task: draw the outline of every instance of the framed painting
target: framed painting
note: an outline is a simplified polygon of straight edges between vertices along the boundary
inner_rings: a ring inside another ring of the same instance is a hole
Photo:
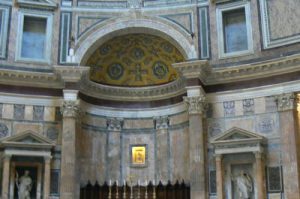
[[[143,145],[130,145],[130,158],[131,166],[134,167],[147,167],[148,157],[147,152],[147,145],[145,144],[141,144]]]

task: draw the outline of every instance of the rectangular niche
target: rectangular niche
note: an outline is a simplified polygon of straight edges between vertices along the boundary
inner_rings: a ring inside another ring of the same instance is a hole
[[[140,144],[142,145],[136,144],[134,145],[130,145],[130,159],[131,167],[147,167],[148,165],[148,149],[146,144]]]
[[[51,13],[39,12],[33,12],[22,10],[19,14],[19,23],[18,38],[16,56],[16,61],[39,62],[44,62],[48,63],[50,61],[51,47],[52,23],[52,17],[53,17]]]
[[[250,2],[237,2],[221,5],[217,7],[217,23],[218,35],[219,57],[222,58],[240,56],[252,53],[253,51],[252,26],[251,25]]]

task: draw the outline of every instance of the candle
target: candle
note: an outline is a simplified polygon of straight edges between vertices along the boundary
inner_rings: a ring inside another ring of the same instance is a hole
[[[145,186],[149,185],[148,184],[147,178],[145,181]]]
[[[116,186],[118,186],[118,179],[116,182]]]
[[[138,180],[138,187],[140,184],[140,180]]]
[[[155,178],[153,181],[153,185],[155,185]]]
[[[126,186],[126,180],[124,179],[123,185]]]
[[[109,186],[111,186],[112,185],[111,178],[109,181]]]

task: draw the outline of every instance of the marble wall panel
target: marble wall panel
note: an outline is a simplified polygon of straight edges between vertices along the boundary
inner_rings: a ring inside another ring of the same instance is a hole
[[[147,128],[154,128],[154,124],[153,119],[125,119],[124,122],[123,128],[125,129],[129,129],[133,128],[131,129]]]
[[[106,123],[106,119],[105,117],[95,116],[90,114],[86,114],[82,119],[82,121],[83,123],[95,126],[99,126],[104,127],[106,128],[107,124]]]
[[[27,105],[25,106],[25,110],[24,119],[27,120],[33,120],[33,106]]]
[[[0,120],[0,138],[2,138],[12,135],[12,122],[10,121],[4,120]]]
[[[208,132],[208,138],[210,139],[214,137],[219,134],[223,133],[225,130],[225,120],[223,119],[209,119],[207,120]]]
[[[13,108],[14,110],[14,108],[13,104],[3,104],[2,114],[2,118],[9,119],[13,119],[14,113]]]
[[[182,113],[175,115],[169,117],[169,123],[170,125],[179,124],[183,122],[188,121],[188,115],[185,111],[185,113]]]
[[[279,121],[278,114],[276,113],[270,113],[266,114],[260,114],[256,116],[255,115],[256,131],[257,133],[261,133],[263,135],[267,137],[270,137],[279,136]]]
[[[234,118],[226,119],[225,121],[225,125],[226,129],[224,130],[227,130],[231,128],[236,127],[240,128],[253,132],[255,131],[255,122],[253,118],[251,117],[242,117],[238,118]]]
[[[61,140],[60,139],[61,135],[60,137],[62,131],[62,127],[60,123],[56,123],[50,124],[47,123],[43,125],[43,135],[49,139],[55,142],[56,143],[60,143]]]
[[[300,33],[300,27],[296,25],[294,25],[299,23],[300,13],[299,6],[300,8],[300,2],[297,0],[289,0],[287,4],[285,1],[279,0],[274,0],[270,1],[266,1],[267,5],[269,24],[270,31],[272,40],[275,39],[286,37]]]
[[[24,132],[29,130],[34,132],[36,133],[43,134],[43,124],[39,123],[35,123],[19,122],[13,122],[13,134],[16,134]]]
[[[44,110],[44,114],[43,118],[44,116],[44,121],[55,121],[55,107],[45,107]]]
[[[138,178],[142,180],[146,179],[150,180],[155,179],[155,166],[156,168],[155,161],[155,155],[156,157],[155,150],[155,135],[151,133],[147,134],[137,133],[125,133],[127,134],[123,134],[122,141],[123,150],[122,151],[122,178],[128,180],[126,181],[130,181],[130,177],[136,184]],[[142,168],[138,167],[131,167],[130,164],[130,146],[134,144],[147,144],[148,152],[148,163],[147,167]]]
[[[171,179],[170,180],[175,184],[176,180],[181,181],[183,178],[186,182],[187,181],[189,180],[188,175],[189,177],[189,144],[188,146],[189,138],[189,133],[188,128],[184,128],[186,129],[182,129],[171,131],[170,132],[170,170],[171,176],[170,174]]]

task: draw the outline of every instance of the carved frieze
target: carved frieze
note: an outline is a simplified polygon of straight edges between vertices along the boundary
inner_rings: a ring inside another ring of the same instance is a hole
[[[106,122],[107,126],[107,130],[112,131],[121,131],[123,126],[124,120],[123,122],[123,118],[108,118]]]
[[[167,116],[160,116],[162,117],[158,117],[154,118],[154,121],[155,129],[167,129],[169,126],[169,117]]]
[[[201,96],[185,97],[183,98],[188,108],[189,115],[190,114],[204,114],[206,110],[207,106],[207,104],[205,100],[205,98],[203,95]]]
[[[295,95],[294,93],[285,93],[277,96],[276,95],[276,99],[278,111],[282,111],[291,110],[295,108],[295,101],[296,103],[295,98],[296,100]]]
[[[141,8],[143,5],[143,0],[128,0],[128,7],[131,8],[138,9],[136,8]]]
[[[63,106],[61,108],[61,112],[63,115],[63,117],[77,117],[80,111],[79,105],[79,101],[77,100],[66,100],[63,102]]]

